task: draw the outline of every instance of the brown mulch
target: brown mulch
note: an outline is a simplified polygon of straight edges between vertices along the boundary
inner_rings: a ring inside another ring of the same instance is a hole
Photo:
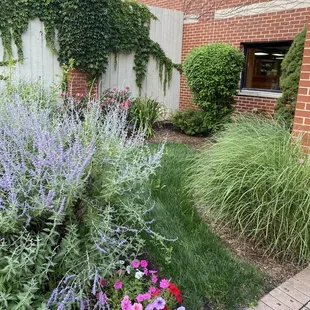
[[[211,230],[215,232],[234,254],[238,257],[243,259],[249,263],[256,266],[267,275],[269,281],[270,289],[279,285],[298,273],[306,266],[304,265],[298,265],[287,261],[283,262],[271,257],[267,257],[262,249],[255,246],[243,238],[230,227],[221,223],[217,223],[206,217],[206,221],[211,229]],[[171,127],[163,126],[156,129],[156,134],[149,142],[161,142],[184,143],[195,149],[200,149],[201,147],[213,143],[212,138],[208,137],[196,137],[188,136],[176,131]]]
[[[273,257],[266,255],[263,249],[256,246],[249,241],[247,241],[231,227],[222,223],[213,221],[209,218],[204,217],[211,230],[217,234],[220,238],[236,256],[259,268],[263,272],[266,274],[269,282],[269,289],[271,289],[278,286],[304,269],[308,265],[299,265],[289,261],[281,261]]]
[[[149,138],[149,142],[157,143],[162,142],[179,143],[186,144],[195,149],[200,148],[207,143],[210,143],[210,138],[206,137],[202,137],[190,136],[187,135],[174,130],[172,128],[168,128],[162,127],[164,128],[157,128],[155,131],[155,135],[150,140]]]

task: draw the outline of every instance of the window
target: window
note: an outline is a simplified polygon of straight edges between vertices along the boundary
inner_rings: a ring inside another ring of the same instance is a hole
[[[284,42],[265,43],[253,44],[244,44],[244,48],[246,59],[246,63],[242,78],[241,89],[249,89],[269,91],[280,92],[280,86],[281,64],[293,41],[286,41]]]

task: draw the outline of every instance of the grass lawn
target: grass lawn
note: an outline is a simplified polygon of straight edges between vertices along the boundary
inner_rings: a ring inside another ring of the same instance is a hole
[[[187,310],[199,310],[206,302],[210,302],[218,309],[235,309],[239,306],[248,304],[258,299],[264,290],[266,283],[265,276],[252,266],[233,256],[217,236],[212,232],[199,216],[192,201],[183,188],[185,180],[185,171],[189,164],[189,160],[193,157],[195,151],[182,144],[167,144],[162,166],[153,182],[153,197],[158,203],[152,212],[152,216],[156,221],[156,231],[169,238],[178,237],[178,241],[172,244],[173,248],[171,263],[167,262],[165,253],[160,246],[156,245],[151,242],[147,244],[147,249],[153,259],[159,263],[163,274],[171,276],[174,282],[179,285],[183,293],[185,304]]]

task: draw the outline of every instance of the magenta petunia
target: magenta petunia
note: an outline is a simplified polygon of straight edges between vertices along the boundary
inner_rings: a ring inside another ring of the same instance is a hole
[[[123,285],[122,281],[118,280],[115,280],[114,288],[115,290],[119,290],[122,289]]]
[[[149,289],[150,294],[151,293],[155,293],[157,289],[155,287],[151,286]]]
[[[158,272],[155,270],[149,270],[149,273],[152,274],[156,274]]]
[[[130,296],[125,296],[121,302],[121,309],[124,310],[130,310],[132,309],[132,305],[130,300],[129,297]]]
[[[144,297],[143,294],[139,294],[138,296],[137,294],[136,300],[140,303],[144,301]]]
[[[160,288],[164,289],[168,288],[170,284],[169,280],[165,279],[162,279],[160,282]]]
[[[148,276],[149,272],[147,268],[145,268],[144,271],[144,275],[147,276]]]
[[[139,304],[135,303],[131,308],[131,310],[143,310],[143,307],[141,303],[137,303]]]
[[[140,264],[142,268],[147,268],[148,264],[148,261],[144,260],[141,260]]]
[[[136,259],[132,261],[131,266],[136,269],[140,267],[140,261]]]
[[[151,279],[153,283],[157,283],[158,279],[156,275],[153,274],[152,277],[152,279]]]

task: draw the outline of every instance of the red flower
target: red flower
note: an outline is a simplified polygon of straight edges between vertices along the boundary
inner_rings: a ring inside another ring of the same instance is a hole
[[[166,305],[163,310],[169,310],[169,309]]]
[[[182,297],[180,291],[176,285],[172,283],[170,283],[170,285],[168,289],[170,293],[174,295],[176,298],[178,302],[182,302]]]

